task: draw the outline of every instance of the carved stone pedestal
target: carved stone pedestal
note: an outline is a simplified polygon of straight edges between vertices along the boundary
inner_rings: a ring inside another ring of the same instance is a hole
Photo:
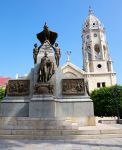
[[[55,104],[54,99],[52,95],[33,95],[33,98],[32,96],[31,101],[29,105],[29,117],[34,117],[49,118],[54,118],[55,114]]]

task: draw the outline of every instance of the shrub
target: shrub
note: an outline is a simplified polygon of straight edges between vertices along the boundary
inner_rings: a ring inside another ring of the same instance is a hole
[[[4,88],[0,88],[0,100],[1,102],[4,97],[5,95],[5,89]]]
[[[111,87],[106,87],[95,90],[90,94],[92,101],[93,99],[94,106],[94,110],[95,116],[101,116],[99,117],[108,116],[117,116],[117,109],[119,109],[121,115],[122,111],[121,113],[122,107],[122,86],[116,85]]]

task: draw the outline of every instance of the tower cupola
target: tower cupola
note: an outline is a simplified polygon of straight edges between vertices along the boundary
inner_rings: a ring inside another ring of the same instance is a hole
[[[92,9],[91,8],[90,6],[89,8],[89,12],[87,17],[83,26],[83,30],[96,29],[100,29],[104,30],[104,27],[100,21],[94,14]]]

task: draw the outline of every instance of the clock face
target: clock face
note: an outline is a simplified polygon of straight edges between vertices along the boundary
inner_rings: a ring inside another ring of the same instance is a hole
[[[103,65],[99,64],[98,63],[97,68],[101,69],[99,68],[102,68],[102,66]]]

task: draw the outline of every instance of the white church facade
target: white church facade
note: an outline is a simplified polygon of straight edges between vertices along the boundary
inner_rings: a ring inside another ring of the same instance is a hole
[[[82,45],[83,65],[83,69],[81,69],[76,66],[69,61],[67,61],[65,65],[62,68],[63,73],[68,77],[76,78],[80,78],[84,77],[88,86],[90,92],[94,90],[95,89],[102,87],[111,86],[116,84],[116,74],[113,69],[113,66],[111,58],[109,52],[108,44],[107,43],[105,31],[104,27],[98,18],[94,15],[90,7],[89,12],[89,13],[85,21],[82,31]]]

